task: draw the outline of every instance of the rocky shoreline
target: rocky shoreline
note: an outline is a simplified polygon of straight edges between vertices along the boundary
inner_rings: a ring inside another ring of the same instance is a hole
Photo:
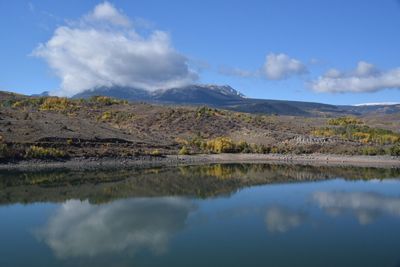
[[[324,166],[350,166],[365,167],[388,168],[400,168],[400,158],[388,156],[356,156],[340,155],[318,154],[296,155],[270,154],[201,154],[197,155],[175,155],[157,156],[135,157],[109,158],[73,158],[66,160],[58,161],[36,160],[31,160],[8,163],[0,163],[0,171],[11,170],[31,171],[40,170],[58,169],[77,170],[91,170],[109,168],[146,167],[169,166],[206,164],[227,163],[257,163],[286,164]]]

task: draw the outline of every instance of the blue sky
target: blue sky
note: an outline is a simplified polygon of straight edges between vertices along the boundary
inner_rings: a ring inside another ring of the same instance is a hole
[[[353,0],[319,1],[315,0],[235,1],[180,1],[176,0],[162,1],[50,1],[2,1],[0,3],[0,33],[2,37],[0,53],[0,89],[28,94],[37,93],[47,90],[67,95],[89,87],[113,84],[142,87],[150,90],[193,82],[203,83],[228,84],[250,97],[310,101],[338,104],[353,104],[371,102],[400,102],[400,2],[395,0]],[[81,46],[90,46],[89,50],[80,55]],[[89,33],[94,33],[93,37],[84,37]],[[97,60],[95,52],[102,56]]]

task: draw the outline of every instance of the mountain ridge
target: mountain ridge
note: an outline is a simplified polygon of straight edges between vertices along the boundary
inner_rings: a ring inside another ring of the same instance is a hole
[[[221,108],[235,111],[260,114],[267,114],[286,115],[316,117],[333,116],[374,114],[378,115],[393,114],[400,113],[400,105],[392,104],[388,105],[384,104],[376,105],[337,105],[314,102],[283,100],[249,98],[237,90],[228,85],[202,84],[194,84],[181,87],[177,87],[152,91],[137,88],[116,86],[110,87],[100,87],[88,90],[72,96],[72,98],[88,98],[101,95],[137,102],[143,102],[172,105],[191,105],[195,106],[204,105],[216,108]]]
[[[252,113],[287,115],[310,116],[316,115],[318,109],[324,110],[324,112],[339,113],[344,113],[337,110],[335,105],[310,102],[279,100],[258,99],[248,98],[237,90],[228,85],[217,85],[210,84],[206,85],[193,85],[153,91],[152,92],[141,89],[126,87],[103,87],[87,90],[81,93],[72,96],[72,98],[87,98],[98,95],[101,95],[134,101],[140,101],[163,104],[184,105],[206,105],[217,108],[222,108],[237,111]]]

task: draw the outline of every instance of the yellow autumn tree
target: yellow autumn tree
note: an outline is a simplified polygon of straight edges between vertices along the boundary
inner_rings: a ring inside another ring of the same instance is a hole
[[[217,138],[210,140],[207,143],[207,149],[212,152],[215,153],[225,153],[234,152],[236,148],[235,144],[230,138],[226,137],[217,137]]]

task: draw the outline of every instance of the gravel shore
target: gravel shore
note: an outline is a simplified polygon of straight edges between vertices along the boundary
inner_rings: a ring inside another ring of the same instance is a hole
[[[301,155],[262,154],[261,154],[203,154],[199,155],[170,155],[162,157],[146,157],[124,158],[74,158],[63,161],[54,161],[34,160],[11,163],[0,164],[0,170],[22,170],[27,171],[53,169],[82,170],[109,168],[138,167],[167,166],[184,165],[222,163],[262,163],[285,164],[310,165],[319,166],[347,166],[370,167],[395,168],[400,168],[400,158],[387,156],[356,156],[334,155],[319,154]]]

